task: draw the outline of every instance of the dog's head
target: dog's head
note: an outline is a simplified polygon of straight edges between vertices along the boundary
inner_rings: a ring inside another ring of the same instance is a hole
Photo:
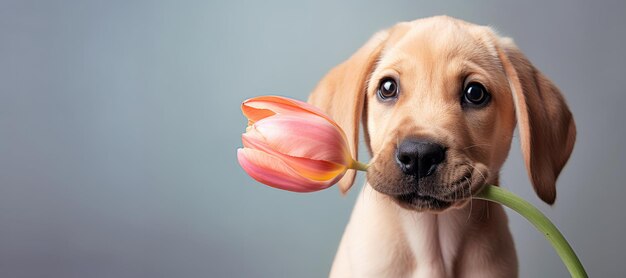
[[[357,157],[359,121],[363,122],[366,145],[373,157],[367,175],[369,184],[376,190],[389,196],[401,206],[409,209],[438,211],[463,204],[487,182],[497,182],[497,175],[507,156],[516,122],[519,127],[520,139],[526,166],[537,194],[546,202],[552,204],[556,198],[555,181],[570,155],[575,141],[575,125],[571,114],[558,89],[528,61],[510,39],[498,37],[490,28],[475,25],[445,16],[441,16],[402,23],[376,34],[350,58],[330,71],[310,96],[309,101],[325,110],[343,127],[349,139],[353,156]],[[350,171],[340,182],[341,190],[346,191],[354,182],[354,172]]]

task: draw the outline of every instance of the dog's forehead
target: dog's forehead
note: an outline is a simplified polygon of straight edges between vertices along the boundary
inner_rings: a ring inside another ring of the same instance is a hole
[[[448,17],[436,17],[406,23],[394,28],[399,30],[392,30],[392,36],[386,43],[379,62],[380,66],[396,65],[402,62],[413,63],[417,62],[430,68],[438,63],[447,62],[457,59],[473,62],[478,65],[487,66],[499,65],[499,61],[494,43],[495,36],[491,30],[487,27],[476,25]]]

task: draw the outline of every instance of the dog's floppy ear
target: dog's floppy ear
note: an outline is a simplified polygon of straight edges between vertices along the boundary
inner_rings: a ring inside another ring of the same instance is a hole
[[[358,159],[359,126],[364,107],[365,99],[366,85],[370,74],[373,70],[375,64],[378,59],[384,43],[388,36],[388,31],[382,31],[377,33],[363,46],[347,60],[332,69],[319,83],[310,96],[308,102],[320,108],[332,117],[344,131],[347,137],[353,159]],[[339,182],[339,187],[342,193],[345,193],[352,185],[354,181],[356,172],[355,170],[349,170]]]
[[[569,158],[575,142],[576,130],[572,115],[564,99],[559,90],[552,82],[533,66],[509,38],[504,38],[499,41],[499,54],[512,91],[515,104],[522,151],[529,176],[539,197],[548,204],[553,204],[556,197],[556,189],[555,184],[559,174]]]

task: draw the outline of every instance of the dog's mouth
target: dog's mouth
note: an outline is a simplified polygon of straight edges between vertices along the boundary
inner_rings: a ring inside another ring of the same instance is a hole
[[[440,212],[450,208],[460,208],[465,206],[475,193],[479,191],[489,179],[490,172],[486,164],[465,159],[448,160],[445,164],[440,164],[433,174],[422,177],[407,174],[400,170],[394,161],[375,156],[367,172],[368,183],[374,190],[387,196],[391,202],[392,201],[404,209],[417,211]]]
[[[458,180],[444,187],[435,187],[439,190],[430,190],[430,192],[423,192],[419,190],[412,192],[391,196],[399,205],[407,209],[422,211],[442,211],[452,206],[456,203],[472,197],[471,189],[472,177],[471,173],[469,173]]]
[[[370,180],[370,185],[377,191],[386,195],[397,204],[404,209],[416,211],[441,212],[450,208],[459,208],[467,204],[474,194],[479,191],[487,180],[488,172],[483,165],[477,163],[464,169],[456,169],[457,172],[461,171],[462,174],[451,175],[457,177],[447,182],[441,177],[450,176],[444,172],[436,176],[419,179],[403,176],[399,179],[389,183],[381,179],[373,183]]]

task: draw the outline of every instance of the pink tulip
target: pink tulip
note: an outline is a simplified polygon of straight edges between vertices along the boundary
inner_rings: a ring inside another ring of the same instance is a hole
[[[251,177],[260,182],[273,187],[286,190],[300,192],[309,192],[321,190],[331,186],[340,180],[348,169],[364,166],[352,159],[344,132],[331,118],[315,107],[304,102],[277,96],[264,96],[250,99],[243,102],[242,111],[249,121],[246,131],[242,136],[243,148],[238,149],[237,154],[240,165]]]

